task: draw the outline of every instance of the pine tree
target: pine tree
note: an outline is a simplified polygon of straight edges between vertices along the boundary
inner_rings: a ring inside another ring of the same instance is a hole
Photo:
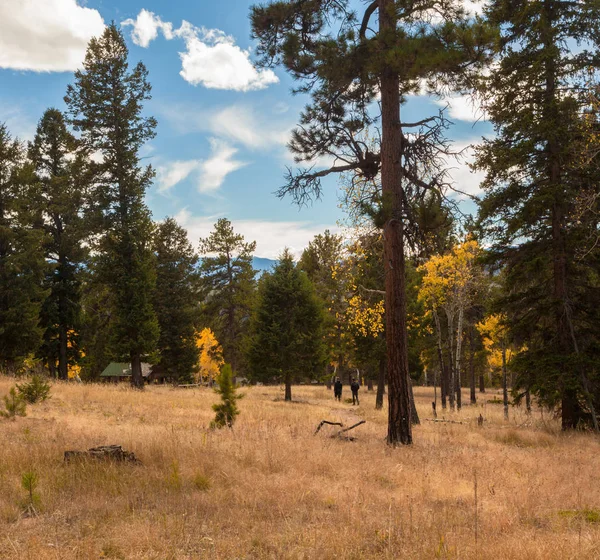
[[[47,109],[39,123],[34,139],[29,148],[29,158],[33,164],[39,186],[36,203],[39,207],[42,228],[46,235],[44,249],[46,261],[52,264],[46,276],[45,285],[50,292],[42,307],[41,324],[45,330],[42,350],[45,362],[53,375],[58,364],[58,378],[67,379],[68,365],[78,359],[78,355],[69,355],[68,333],[78,331],[80,326],[81,302],[81,282],[80,273],[86,257],[86,251],[83,244],[86,234],[83,210],[84,206],[85,156],[82,152],[77,152],[77,141],[68,131],[62,113],[55,109]],[[70,344],[72,350],[76,347]]]
[[[328,352],[328,362],[337,364],[337,375],[343,376],[347,367],[349,358],[351,338],[346,331],[344,318],[347,305],[346,291],[347,283],[345,268],[343,240],[342,236],[326,230],[323,234],[316,235],[303,252],[298,263],[298,267],[305,272],[313,284],[317,294],[323,302],[327,313],[324,327],[325,335],[325,342]]]
[[[0,367],[3,371],[14,374],[19,361],[38,349],[42,340],[42,330],[39,325],[39,317],[42,303],[46,296],[42,283],[46,269],[46,265],[40,247],[43,241],[43,233],[34,227],[37,217],[30,201],[35,198],[35,183],[30,169],[25,166],[25,155],[23,147],[18,141],[12,139],[5,125],[0,125]]]
[[[597,2],[587,0],[573,3],[556,1],[494,0],[486,11],[490,22],[503,30],[498,68],[482,84],[482,92],[488,95],[488,114],[496,129],[497,138],[486,141],[478,153],[477,167],[488,171],[484,186],[486,193],[480,212],[480,219],[493,243],[491,257],[506,273],[506,295],[499,303],[499,310],[507,313],[512,341],[528,347],[514,359],[513,368],[521,372],[516,384],[536,394],[541,404],[561,409],[563,430],[573,428],[581,421],[588,421],[598,429],[592,376],[600,367],[599,340],[594,327],[600,321],[600,284],[597,277],[600,255],[597,241],[600,162],[586,159],[590,83],[585,76],[599,70],[600,25],[597,16]],[[592,111],[591,127],[598,127],[597,116]],[[575,44],[582,45],[580,50],[572,50]]]
[[[243,236],[234,232],[232,224],[228,219],[223,218],[218,220],[209,236],[200,240],[202,288],[204,306],[203,313],[222,346],[225,361],[231,364],[234,375],[239,375],[243,367],[243,351],[240,342],[244,336],[251,312],[256,283],[255,278],[256,272],[252,267],[252,257],[256,247],[256,242],[245,243]]]
[[[111,344],[114,357],[127,357],[131,363],[133,385],[142,388],[141,356],[155,350],[159,332],[158,323],[152,305],[152,294],[155,284],[155,272],[151,243],[153,228],[149,211],[144,202],[144,195],[154,175],[152,167],[141,168],[139,150],[145,142],[155,136],[156,119],[142,116],[143,102],[149,99],[151,87],[147,79],[147,70],[141,62],[130,71],[127,61],[128,49],[121,33],[114,23],[106,28],[102,36],[90,40],[82,70],[75,71],[75,83],[68,86],[65,100],[70,118],[75,130],[80,132],[83,144],[89,151],[98,153],[102,159],[96,170],[97,183],[96,200],[102,210],[103,233],[97,249],[96,270],[102,280],[110,289],[114,307],[113,311]]]
[[[321,177],[346,171],[369,180],[381,174],[386,285],[387,359],[389,391],[388,444],[395,445],[412,443],[404,273],[405,226],[408,210],[405,199],[418,198],[425,190],[443,190],[446,144],[443,136],[447,123],[442,114],[411,123],[400,120],[400,107],[407,94],[417,91],[424,81],[434,90],[439,86],[453,87],[467,69],[476,69],[478,63],[486,58],[484,46],[491,37],[486,26],[467,20],[461,2],[428,0],[376,0],[369,3],[360,17],[351,9],[349,0],[274,0],[270,4],[254,6],[251,16],[253,33],[259,40],[258,52],[264,65],[282,64],[299,84],[298,91],[311,93],[312,101],[301,115],[299,128],[294,132],[290,146],[298,162],[310,163],[320,156],[335,156],[337,164],[320,172],[309,168],[290,173],[280,195],[290,194],[301,204],[321,193]],[[368,128],[379,119],[381,128],[381,142],[374,153],[368,139]],[[371,17],[378,11],[378,31],[371,29]],[[374,102],[379,94],[381,105]],[[373,112],[380,105],[381,112]]]
[[[212,427],[220,428],[225,427],[232,428],[236,418],[239,414],[239,410],[236,403],[244,395],[236,393],[236,388],[233,382],[232,370],[230,364],[224,364],[217,378],[218,386],[214,389],[221,396],[221,402],[213,405],[213,409],[216,413],[215,419],[211,424]]]
[[[188,240],[187,233],[173,218],[168,218],[158,225],[154,239],[154,249],[156,257],[156,289],[154,295],[154,307],[160,327],[160,336],[158,341],[159,363],[165,373],[174,379],[191,382],[198,363],[198,349],[196,345],[196,331],[198,326],[200,305],[199,292],[199,276],[196,268],[198,258]]]
[[[296,267],[290,253],[286,248],[271,273],[266,273],[259,282],[258,301],[252,320],[248,350],[251,370],[254,379],[267,381],[282,380],[285,384],[285,401],[292,401],[291,385],[293,381],[317,375],[325,362],[325,349],[323,343],[323,332],[324,310],[312,284],[304,272]]]

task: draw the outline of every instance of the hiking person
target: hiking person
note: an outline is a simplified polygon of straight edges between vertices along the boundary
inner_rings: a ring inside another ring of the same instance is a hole
[[[351,383],[350,388],[351,386],[352,395],[353,405],[359,405],[358,390],[359,392],[360,385],[357,380],[358,379],[354,378]]]
[[[334,396],[336,400],[341,401],[342,391],[342,383],[339,377],[336,377],[334,384]]]

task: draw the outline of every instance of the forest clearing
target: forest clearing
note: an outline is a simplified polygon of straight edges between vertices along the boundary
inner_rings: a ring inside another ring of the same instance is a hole
[[[294,386],[295,402],[285,404],[280,386],[247,386],[239,406],[242,412],[233,430],[209,430],[216,395],[208,387],[185,390],[155,385],[140,393],[126,384],[112,385],[54,383],[50,399],[28,408],[27,416],[2,423],[0,466],[0,558],[5,559],[145,558],[164,559],[302,558],[307,559],[425,558],[580,559],[600,558],[600,491],[598,461],[600,442],[592,434],[560,431],[560,421],[535,409],[529,418],[523,407],[511,409],[511,419],[506,423],[497,391],[479,395],[479,404],[444,416],[458,423],[430,422],[433,388],[414,387],[421,422],[413,446],[393,448],[385,444],[387,412],[374,410],[375,393],[361,389],[361,407],[346,404],[347,387],[340,404],[324,386]],[[63,463],[63,451],[117,443],[138,456],[140,465],[96,461]],[[367,422],[353,431],[355,442],[328,437],[338,429],[327,425],[315,436],[315,428],[322,419],[350,424],[359,418]],[[22,513],[29,498],[21,483],[26,472],[37,473],[33,511]],[[9,379],[0,378],[0,393],[8,393]],[[476,421],[480,412],[486,420],[481,428]]]

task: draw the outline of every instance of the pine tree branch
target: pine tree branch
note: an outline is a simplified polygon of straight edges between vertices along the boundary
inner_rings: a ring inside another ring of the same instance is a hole
[[[372,15],[378,7],[378,2],[379,1],[375,0],[368,6],[364,14],[359,33],[359,37],[363,40],[366,39],[366,32],[368,28],[369,21]]]

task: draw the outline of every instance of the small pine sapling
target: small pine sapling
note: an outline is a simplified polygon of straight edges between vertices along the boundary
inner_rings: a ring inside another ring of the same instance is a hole
[[[29,404],[34,404],[48,399],[50,396],[51,385],[40,375],[34,374],[29,382],[15,385],[20,396]]]
[[[216,413],[215,419],[211,424],[211,428],[232,427],[236,417],[239,413],[236,402],[243,397],[243,394],[237,394],[235,386],[232,377],[232,370],[230,364],[224,364],[217,379],[218,385],[215,390],[221,397],[221,402],[213,405],[213,409]]]
[[[15,386],[9,390],[9,394],[3,397],[4,400],[5,410],[0,411],[0,416],[6,418],[10,418],[14,420],[17,416],[26,416],[26,402],[22,396],[16,392]]]
[[[25,509],[26,514],[33,515],[37,514],[36,506],[39,506],[40,501],[40,497],[36,490],[38,483],[38,474],[34,471],[26,471],[21,478],[21,482],[22,488],[28,493],[25,505],[26,511]]]

